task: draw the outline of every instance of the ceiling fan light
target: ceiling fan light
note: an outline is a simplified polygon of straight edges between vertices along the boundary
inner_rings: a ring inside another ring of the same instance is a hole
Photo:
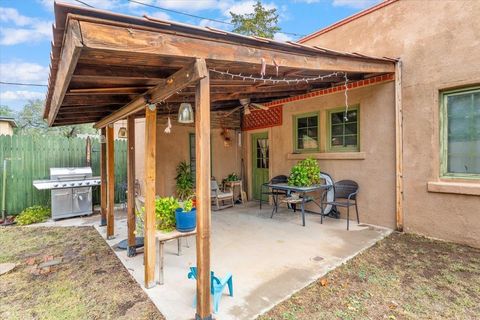
[[[178,114],[178,122],[186,124],[195,122],[194,121],[194,115],[192,105],[189,103],[182,103],[180,106]]]

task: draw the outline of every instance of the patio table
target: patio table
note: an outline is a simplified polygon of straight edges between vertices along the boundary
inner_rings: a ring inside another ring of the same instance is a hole
[[[163,285],[164,283],[164,246],[165,242],[172,240],[177,239],[178,251],[179,257],[182,253],[181,242],[181,238],[190,236],[196,234],[196,229],[189,232],[182,232],[175,230],[171,232],[167,232],[157,231],[156,234],[156,244],[158,253],[157,257],[158,273],[158,284]]]
[[[286,183],[267,184],[267,186],[273,190],[279,190],[286,191],[289,196],[292,193],[298,193],[300,197],[298,202],[301,203],[302,224],[305,226],[305,210],[304,206],[307,201],[306,194],[314,192],[320,190],[327,190],[331,188],[331,185],[322,184],[318,184],[307,187],[301,187],[291,186]],[[277,198],[274,199],[274,207],[272,213],[273,218],[273,213],[278,211],[278,195],[272,195]],[[322,208],[316,201],[313,201],[321,210]]]

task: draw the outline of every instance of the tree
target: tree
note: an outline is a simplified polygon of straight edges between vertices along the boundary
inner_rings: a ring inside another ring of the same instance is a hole
[[[22,110],[19,112],[16,120],[18,127],[15,132],[16,134],[29,135],[61,135],[71,138],[83,133],[95,134],[96,130],[89,124],[54,127],[49,127],[43,117],[44,101],[39,99],[34,100],[29,100]]]
[[[250,36],[257,36],[267,38],[273,38],[276,33],[282,29],[277,26],[279,16],[277,13],[277,9],[275,8],[269,10],[262,6],[261,0],[258,0],[254,6],[254,12],[247,14],[237,14],[230,12],[232,18],[231,21],[235,27],[232,32],[234,32]]]
[[[4,105],[0,105],[0,116],[10,117],[14,117],[14,111],[9,107]]]

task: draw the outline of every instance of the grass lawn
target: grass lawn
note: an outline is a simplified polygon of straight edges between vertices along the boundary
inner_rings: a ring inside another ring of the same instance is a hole
[[[156,308],[94,228],[90,227],[53,228],[37,227],[0,227],[0,263],[12,262],[18,264],[13,270],[0,276],[0,319],[164,319]]]
[[[260,320],[281,319],[289,320],[298,319],[463,319],[480,319],[480,250],[468,247],[407,234],[394,233],[340,267],[330,272],[323,278],[300,291],[259,318]]]

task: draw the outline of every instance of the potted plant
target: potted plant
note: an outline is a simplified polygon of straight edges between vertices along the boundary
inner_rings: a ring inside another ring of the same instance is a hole
[[[308,158],[299,162],[292,168],[288,181],[289,186],[306,187],[320,183],[320,169],[316,160],[312,158]]]
[[[181,161],[176,168],[176,178],[175,176],[176,184],[176,194],[180,201],[184,201],[192,197],[194,193],[193,188],[194,186],[193,179],[190,168],[186,161]]]
[[[193,203],[191,198],[180,203],[180,207],[175,210],[176,229],[181,232],[189,232],[195,230],[196,226],[196,208],[193,207]]]
[[[235,172],[234,172],[230,174],[224,179],[222,181],[223,185],[226,182],[231,182],[238,181],[240,180],[238,176]]]

